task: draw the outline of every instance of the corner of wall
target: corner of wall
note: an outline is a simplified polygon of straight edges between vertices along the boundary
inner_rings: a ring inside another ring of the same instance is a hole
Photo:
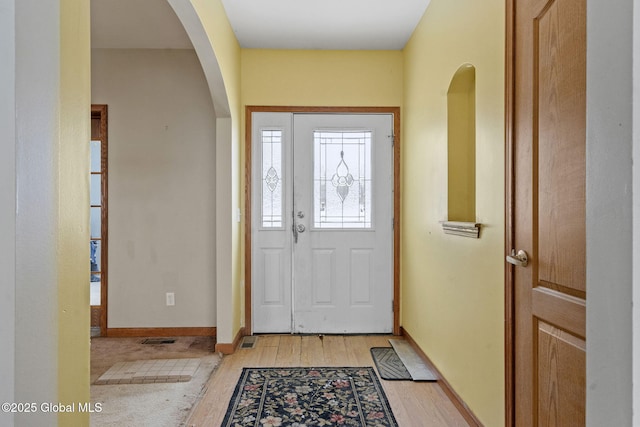
[[[586,414],[587,426],[616,425],[631,425],[633,405],[633,308],[634,242],[632,229],[635,233],[633,203],[633,127],[634,123],[633,110],[633,60],[638,50],[633,44],[633,32],[634,0],[628,0],[604,4],[596,0],[587,0],[587,79],[586,214],[587,321]]]
[[[90,362],[89,327],[90,323],[89,304],[89,288],[86,278],[90,277],[88,263],[78,262],[86,252],[89,239],[89,190],[87,176],[89,168],[89,157],[91,88],[90,77],[90,15],[88,2],[81,0],[61,1],[60,20],[60,135],[58,153],[58,236],[57,245],[58,281],[58,401],[63,404],[89,404]],[[57,422],[66,426],[79,426],[89,424],[89,413],[78,410],[71,412],[59,413]]]
[[[217,207],[216,218],[217,240],[217,320],[218,342],[230,343],[233,338],[234,331],[240,327],[241,319],[240,297],[241,291],[240,270],[241,260],[241,230],[235,214],[240,207],[241,193],[240,182],[242,171],[240,156],[240,146],[241,106],[240,100],[241,58],[241,49],[229,22],[221,0],[190,0],[212,48],[219,67],[228,104],[229,117],[218,117],[216,133],[216,199]]]

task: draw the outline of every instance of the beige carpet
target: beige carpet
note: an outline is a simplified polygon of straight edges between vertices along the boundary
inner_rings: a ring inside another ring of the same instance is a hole
[[[92,338],[91,349],[91,403],[101,403],[102,412],[91,414],[91,426],[156,427],[169,427],[184,426],[187,418],[194,404],[199,398],[208,380],[220,361],[220,356],[213,351],[215,343],[213,339],[208,337],[177,337],[174,344],[141,344],[143,338]],[[199,359],[199,366],[189,382],[138,384],[116,384],[96,385],[96,380],[114,365],[123,362],[152,359]]]

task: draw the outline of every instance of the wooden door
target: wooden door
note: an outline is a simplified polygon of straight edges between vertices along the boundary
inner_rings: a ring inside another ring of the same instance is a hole
[[[585,233],[585,170],[586,0],[513,0],[514,13],[513,50],[513,71],[510,78],[513,83],[512,128],[513,141],[511,235],[508,249],[523,250],[528,254],[528,266],[511,266],[514,304],[514,419],[516,426],[579,426],[585,423],[586,302]]]

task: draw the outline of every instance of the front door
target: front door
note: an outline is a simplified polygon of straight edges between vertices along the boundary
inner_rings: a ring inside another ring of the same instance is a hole
[[[515,426],[576,426],[585,424],[586,330],[585,179],[586,102],[585,97],[586,73],[586,29],[585,0],[515,0],[514,120],[513,124],[514,150],[513,164],[514,168],[513,253],[507,259],[512,262],[515,322]]]
[[[393,116],[389,114],[303,114],[254,112],[252,118],[253,191],[252,196],[252,284],[253,332],[334,333],[390,333],[393,328],[393,146]]]

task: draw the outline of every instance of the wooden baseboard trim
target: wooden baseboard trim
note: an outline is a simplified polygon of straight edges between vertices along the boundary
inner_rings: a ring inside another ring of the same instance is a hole
[[[427,365],[434,373],[436,375],[438,384],[440,385],[445,393],[463,416],[470,426],[477,427],[481,427],[483,426],[479,419],[473,413],[467,405],[457,393],[429,358],[405,329],[401,327],[401,334],[410,344]]]
[[[216,327],[169,327],[167,328],[108,328],[106,336],[109,337],[167,337],[190,336],[216,336],[217,331]]]
[[[245,329],[243,326],[238,332],[235,337],[232,343],[216,343],[215,350],[223,354],[228,355],[233,354],[239,345],[241,340],[245,335],[244,333]]]

